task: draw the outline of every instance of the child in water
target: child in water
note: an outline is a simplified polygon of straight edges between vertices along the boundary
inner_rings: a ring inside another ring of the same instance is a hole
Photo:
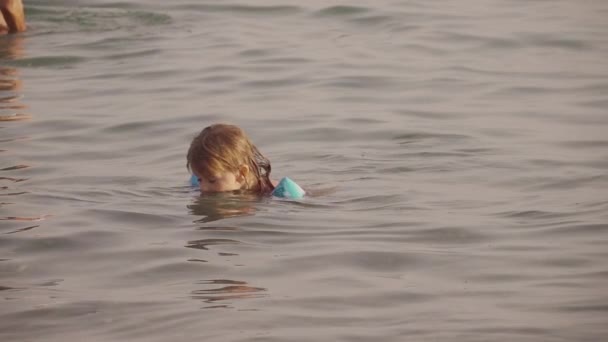
[[[273,195],[278,197],[301,198],[305,191],[287,177],[283,178],[278,184],[270,180],[271,166],[270,161],[264,156],[250,140],[241,128],[233,125],[223,124],[215,124],[205,128],[192,141],[187,154],[187,167],[193,174],[193,184],[198,186],[203,193],[239,191],[244,191],[262,195]]]
[[[271,166],[269,160],[263,156],[242,130],[237,126],[225,124],[214,124],[202,130],[200,134],[192,140],[187,156],[187,167],[197,179],[201,192],[223,192],[239,190],[244,190],[262,194],[269,194],[276,188],[270,178]]]

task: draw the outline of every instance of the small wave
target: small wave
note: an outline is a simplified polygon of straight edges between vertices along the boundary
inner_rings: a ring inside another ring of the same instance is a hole
[[[399,115],[410,117],[426,119],[441,120],[452,120],[462,118],[461,114],[457,113],[444,112],[428,110],[398,110],[395,112]]]
[[[545,47],[549,47],[565,49],[577,51],[591,49],[592,47],[588,42],[578,39],[569,38],[565,38],[561,35],[548,35],[532,34],[528,34],[524,36],[523,35],[522,40],[526,42],[531,46]]]
[[[92,4],[91,7],[100,8],[121,9],[135,9],[142,8],[136,4],[132,2],[109,2],[107,3]]]
[[[51,216],[49,215],[41,215],[43,216],[33,217],[24,217],[16,216],[0,217],[0,221],[41,221]]]
[[[261,6],[251,5],[229,4],[224,5],[216,4],[188,4],[186,5],[179,5],[172,7],[175,9],[192,11],[211,12],[229,12],[241,14],[275,15],[280,14],[293,14],[303,11],[299,6],[283,6],[279,5],[275,6]]]
[[[151,228],[159,226],[165,227],[176,223],[173,217],[154,213],[136,212],[138,211],[123,209],[125,210],[113,209],[90,209],[83,212],[83,217],[88,217],[91,219],[95,219],[103,221],[107,221],[109,220],[115,224],[123,223],[130,224],[136,224],[149,227]],[[112,193],[110,197],[114,196],[119,197],[125,197],[125,194],[131,197],[135,195],[131,192],[125,192],[121,193]],[[129,178],[124,181],[129,183]]]
[[[482,49],[493,48],[504,48],[511,49],[524,46],[523,43],[515,38],[510,38],[487,36],[481,35],[447,32],[438,32],[439,39],[448,42],[457,42],[463,44],[476,44],[476,48]]]
[[[31,225],[33,226],[29,226],[21,228],[11,231],[4,233],[5,234],[13,234],[22,232],[32,230],[32,229],[40,227],[40,225]]]
[[[536,220],[551,219],[556,218],[554,219],[559,219],[575,215],[571,213],[564,213],[552,212],[536,210],[524,210],[522,211],[509,211],[496,214],[498,216],[508,218],[531,219]]]
[[[28,179],[26,178],[22,178],[6,177],[0,177],[0,180],[5,180],[15,182],[15,183],[18,182],[26,181]]]
[[[299,269],[302,272],[318,269],[319,265],[327,264],[336,265],[349,268],[362,269],[367,271],[380,272],[395,271],[420,267],[426,262],[417,253],[401,252],[380,251],[370,250],[368,251],[360,250],[358,251],[342,251],[320,254],[312,254],[300,257],[288,257],[281,259],[278,265],[280,270],[284,267]]]
[[[0,171],[9,171],[23,169],[31,167],[28,165],[19,164],[21,165],[17,165],[4,168],[0,169]]]
[[[445,133],[423,132],[412,132],[408,133],[400,134],[392,138],[392,140],[397,141],[400,145],[413,143],[431,139],[435,140],[446,141],[452,141],[450,142],[468,140],[472,138],[466,135],[458,134]]]
[[[334,6],[323,8],[315,13],[319,16],[350,16],[368,12],[372,9],[365,7],[349,6],[341,5],[339,6]]]
[[[32,33],[37,35],[63,32],[78,31],[100,32],[123,29],[132,29],[144,26],[152,26],[168,24],[172,20],[170,16],[166,14],[134,9],[130,10],[118,3],[116,7],[108,6],[69,8],[56,7],[50,8],[39,6],[33,6],[28,8],[28,16],[31,22],[34,22],[36,26]]]
[[[18,136],[20,137],[8,138],[4,139],[0,139],[0,143],[13,142],[27,140],[29,139],[29,137],[23,136]]]
[[[244,243],[239,241],[231,239],[202,239],[198,240],[188,241],[188,243],[185,247],[189,248],[205,250],[209,250],[208,246],[227,245],[239,245]]]
[[[547,236],[547,234],[554,235],[590,236],[602,236],[602,234],[608,233],[608,224],[596,223],[598,224],[573,224],[564,226],[554,227],[550,227],[542,232],[541,235]]]
[[[15,244],[15,251],[21,255],[34,255],[39,253],[44,254],[42,253],[75,252],[89,250],[100,245],[115,245],[119,238],[120,234],[116,232],[112,232],[97,230],[94,231],[90,230],[88,231],[74,232],[63,235],[38,237],[31,239],[23,237],[15,242],[20,242]],[[17,239],[17,235],[13,236]]]
[[[604,109],[608,107],[608,99],[600,99],[596,100],[584,101],[579,101],[578,104],[585,107],[600,109],[604,110]],[[601,123],[606,123],[605,118],[606,117],[602,116]]]
[[[575,140],[571,141],[558,142],[558,146],[559,145],[566,148],[577,149],[600,149],[605,150],[608,146],[608,140]]]
[[[352,76],[345,76],[333,78],[319,84],[323,87],[338,88],[361,89],[379,89],[395,87],[399,83],[396,78],[381,76],[374,76],[354,75]]]
[[[555,309],[571,313],[576,312],[595,312],[599,314],[608,314],[608,305],[599,304],[595,303],[578,304],[561,306]]]
[[[10,193],[0,194],[0,196],[15,196],[27,194],[29,192],[25,192],[25,191],[23,192],[18,192]]]
[[[292,78],[282,78],[280,79],[271,79],[259,80],[243,82],[240,84],[244,87],[248,87],[257,89],[264,88],[264,89],[269,88],[282,88],[292,86],[296,86],[301,85],[306,81],[302,79]]]
[[[587,186],[593,187],[595,185],[601,186],[608,182],[608,176],[604,173],[600,173],[600,174],[566,178],[553,179],[549,179],[537,185],[534,185],[530,188],[535,189],[543,190],[566,189],[578,189],[582,187]]]
[[[52,68],[63,68],[70,67],[76,64],[81,63],[87,60],[86,58],[78,56],[45,56],[41,57],[37,57],[23,58],[11,61],[6,64],[15,67],[24,67],[39,68],[43,67]]]
[[[370,16],[366,16],[352,19],[352,22],[358,24],[366,26],[384,24],[396,21],[393,17],[386,15],[374,15]]]
[[[272,58],[266,58],[253,60],[249,60],[248,63],[259,64],[267,64],[279,66],[286,66],[284,67],[296,65],[308,64],[312,62],[312,60],[308,58],[298,57],[274,57]]]
[[[104,57],[104,59],[113,60],[118,60],[135,58],[140,57],[147,57],[152,56],[158,54],[159,54],[163,51],[160,49],[144,49],[146,50],[141,50],[137,51],[120,53],[116,54],[109,55]]]

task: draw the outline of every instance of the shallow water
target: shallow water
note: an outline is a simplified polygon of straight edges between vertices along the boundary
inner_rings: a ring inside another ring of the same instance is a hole
[[[608,338],[608,69],[608,3],[560,1],[306,1],[66,1],[27,1],[28,33],[0,38],[0,341],[252,341],[439,341],[599,341]],[[190,139],[203,127],[221,120],[241,125],[272,162],[275,178],[288,175],[306,188],[336,188],[331,193],[297,202],[227,196],[200,196],[187,186],[185,155]]]

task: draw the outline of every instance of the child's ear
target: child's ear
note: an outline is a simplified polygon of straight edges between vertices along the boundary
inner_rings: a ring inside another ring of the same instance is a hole
[[[249,166],[245,164],[242,164],[239,168],[238,172],[239,172],[240,181],[244,181],[244,180],[248,179],[249,174],[250,170]]]

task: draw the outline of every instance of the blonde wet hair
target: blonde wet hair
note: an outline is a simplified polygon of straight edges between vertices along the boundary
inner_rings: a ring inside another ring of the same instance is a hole
[[[187,168],[198,173],[204,177],[209,179],[222,172],[229,172],[238,173],[241,166],[246,164],[250,169],[246,177],[244,190],[248,190],[263,194],[270,193],[274,188],[270,180],[271,165],[269,160],[259,152],[257,148],[250,140],[240,127],[228,124],[215,124],[205,128],[192,140],[187,155]]]

